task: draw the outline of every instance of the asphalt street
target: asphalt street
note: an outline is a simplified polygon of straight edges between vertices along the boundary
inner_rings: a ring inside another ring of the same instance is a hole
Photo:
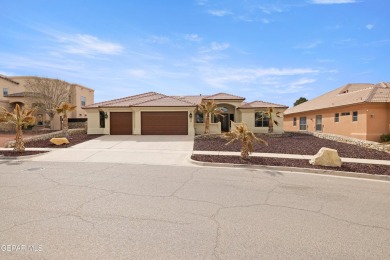
[[[177,166],[135,165],[114,163],[9,161],[0,161],[0,259],[255,259],[390,259],[390,182],[319,175],[264,170]]]

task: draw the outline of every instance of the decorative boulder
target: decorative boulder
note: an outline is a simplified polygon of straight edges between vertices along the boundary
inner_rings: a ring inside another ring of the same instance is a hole
[[[342,163],[337,151],[337,150],[324,147],[322,148],[321,148],[317,154],[313,156],[313,157],[309,162],[310,164],[315,165],[322,166],[337,167],[341,167]]]
[[[56,145],[70,144],[69,143],[69,142],[67,138],[54,138],[50,139],[50,142]]]

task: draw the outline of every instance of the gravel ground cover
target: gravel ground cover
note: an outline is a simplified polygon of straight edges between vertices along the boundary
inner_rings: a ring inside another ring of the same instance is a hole
[[[60,149],[67,148],[80,143],[97,138],[98,137],[102,135],[88,135],[84,133],[76,133],[78,134],[73,134],[68,137],[69,142],[71,143],[58,146],[51,143],[49,139],[25,143],[25,147],[28,148],[56,148]],[[26,151],[22,153],[17,153],[11,150],[12,151],[0,151],[0,155],[7,156],[15,157],[16,156],[24,156],[42,153],[42,151]]]
[[[309,155],[314,155],[323,147],[335,149],[338,151],[340,157],[353,158],[373,159],[380,160],[390,160],[390,154],[349,144],[318,138],[310,135],[296,133],[276,135],[260,134],[257,136],[267,141],[269,145],[255,144],[253,152],[266,153],[296,154]],[[223,163],[246,164],[276,166],[281,166],[323,169],[365,173],[386,175],[390,175],[390,167],[385,165],[358,164],[356,163],[343,163],[343,166],[339,168],[314,166],[309,164],[308,160],[273,158],[252,157],[249,161],[242,160],[239,156],[194,155],[191,156],[193,160],[209,162]],[[227,146],[227,141],[218,135],[211,135],[205,136],[195,136],[194,150],[205,151],[230,151],[239,152],[241,148],[240,142],[236,142]]]

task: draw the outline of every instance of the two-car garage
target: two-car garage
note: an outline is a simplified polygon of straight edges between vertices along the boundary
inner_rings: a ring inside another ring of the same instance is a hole
[[[184,111],[165,111],[163,112],[141,112],[141,135],[188,135],[188,112]],[[129,112],[110,112],[110,135],[129,135],[133,134],[133,113]]]

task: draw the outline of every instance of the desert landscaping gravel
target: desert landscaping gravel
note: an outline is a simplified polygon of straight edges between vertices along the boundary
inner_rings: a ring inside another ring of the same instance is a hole
[[[255,135],[269,142],[267,146],[260,144],[254,144],[254,152],[263,153],[297,154],[308,155],[315,155],[323,146],[337,150],[340,157],[351,158],[373,159],[378,160],[390,160],[390,153],[382,152],[349,144],[318,138],[310,135],[297,133],[278,134],[277,135],[259,134]],[[342,167],[338,168],[314,166],[309,164],[308,160],[273,158],[252,157],[249,161],[243,160],[238,156],[197,155],[192,155],[192,159],[198,161],[221,163],[246,164],[259,165],[297,167],[355,172],[364,173],[386,175],[390,175],[390,166],[382,165],[363,164],[353,163],[343,163]],[[202,135],[195,137],[194,148],[195,151],[230,151],[239,152],[241,148],[240,141],[226,146],[227,141],[219,135]]]

